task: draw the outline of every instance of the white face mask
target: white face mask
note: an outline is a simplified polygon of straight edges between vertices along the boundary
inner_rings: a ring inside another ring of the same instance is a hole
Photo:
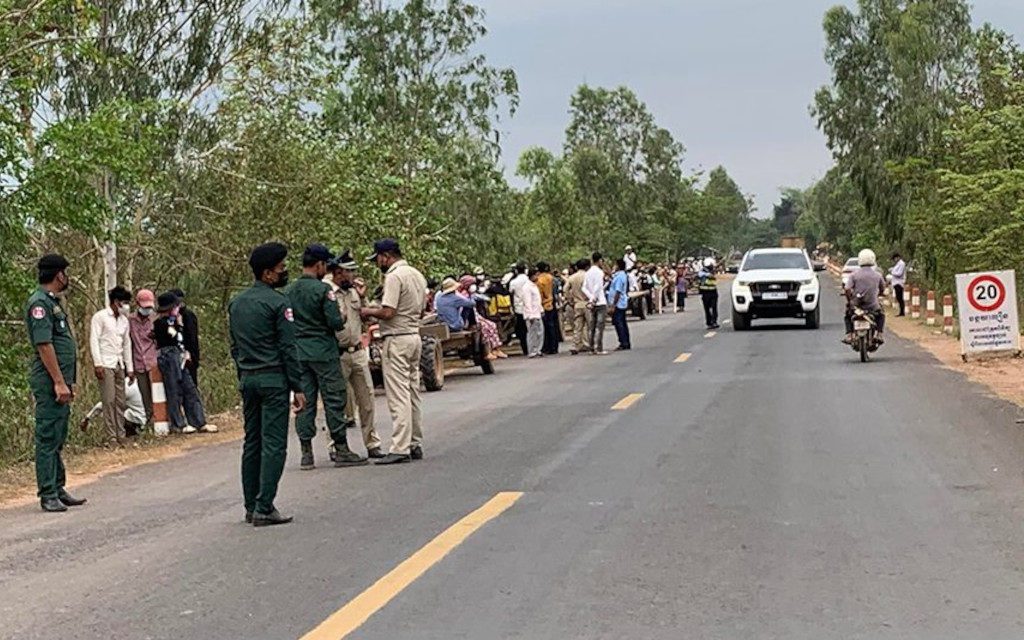
[[[130,306],[126,304],[124,304],[120,306],[120,314],[125,316],[129,315],[130,311]]]
[[[146,317],[150,316],[153,312],[153,308],[151,307],[146,307],[138,309],[138,312],[141,316]]]
[[[469,286],[469,292],[474,295],[477,291],[477,285],[473,284]]]

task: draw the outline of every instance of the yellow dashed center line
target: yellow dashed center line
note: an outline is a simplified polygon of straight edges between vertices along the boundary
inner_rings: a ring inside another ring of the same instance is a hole
[[[646,395],[642,393],[634,393],[628,395],[611,407],[612,410],[624,410],[629,408]]]
[[[692,354],[690,353],[681,353],[674,361],[674,363],[683,363],[687,362],[690,358]]]
[[[451,526],[315,628],[303,636],[300,640],[341,640],[358,628],[408,586],[481,527],[511,507],[523,494],[519,492],[503,492],[496,495],[482,506]]]

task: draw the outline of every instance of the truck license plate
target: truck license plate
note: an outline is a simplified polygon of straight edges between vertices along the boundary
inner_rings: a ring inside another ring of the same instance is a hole
[[[761,295],[763,300],[784,300],[788,299],[788,294],[785,292],[765,292]]]

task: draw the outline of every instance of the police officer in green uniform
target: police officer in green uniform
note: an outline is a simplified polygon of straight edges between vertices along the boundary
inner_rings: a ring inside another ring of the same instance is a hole
[[[345,326],[337,304],[336,295],[330,286],[322,280],[327,272],[327,264],[336,258],[324,245],[312,244],[303,253],[303,275],[286,290],[294,315],[298,356],[302,372],[302,387],[308,402],[304,411],[297,416],[295,423],[302,451],[300,468],[306,470],[315,468],[312,441],[316,433],[317,397],[322,397],[333,448],[331,456],[335,467],[361,466],[367,464],[367,459],[351,451],[347,442],[347,421],[345,417],[346,388],[340,365],[340,354],[335,333]]]
[[[233,299],[228,307],[231,354],[237,368],[243,405],[244,435],[241,471],[246,520],[256,527],[290,523],[293,517],[282,516],[273,504],[285,464],[288,433],[289,391],[294,392],[292,404],[297,413],[305,408],[306,400],[300,384],[301,372],[297,358],[293,317],[288,298],[278,290],[287,283],[288,276],[284,262],[288,249],[279,243],[267,243],[252,250],[249,262],[255,277],[255,283]]]
[[[68,289],[67,260],[60,255],[50,254],[42,257],[38,263],[38,279],[40,286],[30,297],[27,304],[25,318],[30,340],[37,353],[31,367],[29,382],[35,401],[35,461],[38,491],[42,509],[48,512],[65,512],[69,506],[81,506],[87,500],[74,498],[65,489],[65,469],[61,455],[68,433],[68,425],[76,381],[76,346],[67,317],[55,295]]]

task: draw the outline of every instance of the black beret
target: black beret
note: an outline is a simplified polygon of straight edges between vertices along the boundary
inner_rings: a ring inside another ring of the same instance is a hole
[[[249,263],[255,275],[259,277],[264,271],[272,269],[278,264],[286,258],[288,251],[286,246],[280,243],[271,242],[263,244],[254,248],[250,256]]]
[[[48,254],[41,257],[37,265],[39,272],[58,272],[64,270],[69,266],[69,262],[62,256],[58,254]]]

